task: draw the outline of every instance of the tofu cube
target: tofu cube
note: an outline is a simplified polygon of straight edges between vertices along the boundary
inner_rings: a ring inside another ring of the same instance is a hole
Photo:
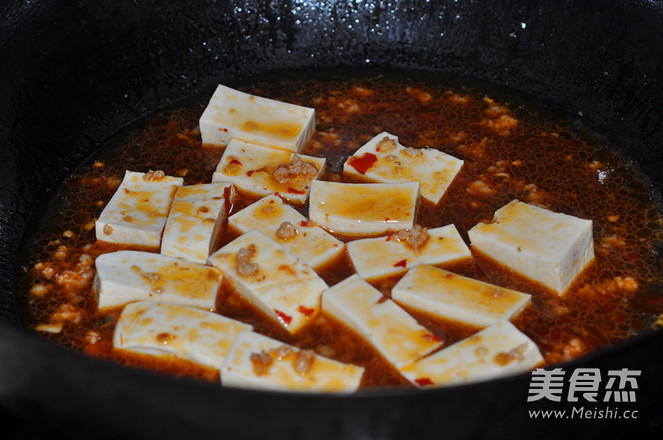
[[[435,265],[460,261],[472,257],[470,250],[464,242],[454,225],[449,225],[428,230],[428,239],[418,248],[412,248],[405,239],[399,239],[399,233],[392,233],[385,237],[356,240],[348,243],[347,247],[349,255],[358,275],[367,281],[372,281],[404,273],[410,268],[419,264],[430,264]],[[413,233],[413,231],[401,231],[401,236],[405,233]]]
[[[260,197],[277,192],[281,197],[290,202],[301,205],[305,203],[308,198],[312,182],[320,176],[324,168],[326,159],[302,155],[266,146],[255,146],[233,138],[226,149],[212,177],[212,182],[229,182],[234,184],[241,192],[250,197]]]
[[[355,274],[324,292],[322,299],[322,308],[324,312],[332,316],[356,332],[366,340],[390,363],[399,369],[428,354],[442,345],[443,341],[417,322],[416,320],[390,299],[384,297],[382,293]]]
[[[228,244],[209,257],[209,263],[221,270],[230,281],[238,294],[257,308],[263,311],[266,315],[291,333],[298,331],[318,312],[321,293],[329,287],[316,273],[312,268],[296,258],[276,242],[257,230],[251,230]]]
[[[428,265],[421,265],[413,268],[393,287],[391,294],[393,300],[400,304],[416,310],[442,318],[482,327],[491,325],[500,320],[513,318],[525,308],[531,301],[530,295],[458,275],[451,272]]]
[[[155,300],[191,306],[214,311],[217,293],[223,280],[222,273],[215,268],[150,252],[132,251],[119,251],[100,255],[95,261],[96,271],[94,287],[98,300],[99,309],[113,307],[140,300]]]
[[[221,369],[221,381],[224,386],[258,389],[285,391],[328,392],[347,393],[357,391],[365,369],[351,364],[346,364],[320,356],[309,350],[302,350],[298,348],[253,332],[245,332],[238,337]]]
[[[199,122],[203,145],[218,146],[226,146],[232,138],[256,144],[267,145],[290,151],[299,152],[309,140],[315,130],[315,113],[314,109],[247,94],[219,84],[202,115]]]
[[[116,324],[113,341],[114,348],[139,353],[159,356],[172,355],[218,370],[229,353],[232,345],[237,337],[243,332],[250,332],[253,326],[219,315],[219,314],[190,307],[152,301],[139,301],[125,306]]]
[[[235,197],[235,190],[231,184],[223,183],[214,183],[179,187],[177,191],[165,226],[160,254],[184,259],[205,265],[208,256],[212,253],[223,228],[227,213]]]
[[[393,230],[409,229],[413,227],[418,207],[419,183],[414,182],[391,184],[382,184],[378,183],[366,184],[339,183],[323,181],[314,181],[311,190],[309,208],[309,215],[311,220],[334,234],[345,236],[371,236],[380,235]]]
[[[526,277],[537,282],[561,295],[565,292],[575,279],[594,258],[592,227],[592,221],[554,212],[518,201],[515,199],[495,212],[492,223],[479,223],[468,232],[472,248]]]
[[[508,321],[502,320],[488,327],[474,335],[401,369],[401,374],[414,384],[420,387],[434,387],[483,381],[531,370],[544,361],[535,343]]]
[[[326,265],[338,258],[345,251],[345,244],[309,220],[295,209],[283,202],[281,198],[275,195],[269,195],[236,213],[229,218],[228,223],[230,228],[240,233],[245,233],[252,229],[259,230],[278,243],[300,260],[304,261],[313,268],[317,269]],[[286,222],[293,226],[284,225]]]
[[[95,224],[96,238],[101,241],[113,243],[141,246],[158,249],[161,242],[161,237],[175,192],[183,183],[183,178],[166,176],[161,172],[142,173],[127,171],[119,187],[103,210]]]
[[[415,181],[420,183],[421,197],[432,204],[437,205],[463,166],[463,161],[436,149],[428,148],[407,148],[400,144],[396,136],[383,132],[369,141],[353,154],[344,164],[343,173],[356,179],[373,182],[392,183]]]

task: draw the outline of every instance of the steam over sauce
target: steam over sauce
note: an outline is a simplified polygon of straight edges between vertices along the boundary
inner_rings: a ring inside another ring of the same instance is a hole
[[[345,181],[340,172],[346,157],[383,130],[396,135],[405,147],[434,147],[465,161],[464,167],[437,208],[422,202],[417,222],[428,229],[454,223],[467,243],[467,230],[479,222],[492,220],[493,212],[514,198],[555,211],[593,220],[596,259],[562,298],[511,273],[506,269],[476,256],[473,261],[445,268],[467,276],[533,294],[532,303],[513,323],[536,342],[547,363],[562,362],[661,324],[663,272],[657,250],[663,238],[663,226],[659,209],[644,180],[601,140],[519,98],[504,100],[473,88],[399,76],[331,76],[320,79],[304,76],[261,82],[241,89],[250,93],[316,109],[317,131],[302,153],[329,159],[323,180]],[[163,170],[167,175],[184,177],[186,185],[209,182],[223,151],[202,146],[196,124],[209,98],[208,94],[173,110],[163,111],[119,137],[73,173],[45,215],[44,227],[32,238],[32,260],[26,271],[23,299],[24,323],[49,338],[94,356],[179,375],[217,382],[219,373],[176,358],[155,358],[112,350],[112,334],[121,308],[99,313],[93,289],[94,260],[99,254],[128,248],[96,242],[93,223],[118,186],[125,171]],[[217,312],[251,324],[258,332],[338,360],[367,367],[362,386],[411,386],[365,342],[328,316],[322,315],[294,337],[266,320],[229,289],[222,289],[217,299]],[[446,346],[479,330],[412,312],[413,316],[444,340]],[[354,273],[348,257],[321,271],[322,276],[331,286]],[[396,279],[391,279],[377,286],[387,296]],[[254,201],[241,198],[231,209],[231,214]],[[220,245],[235,238],[227,232]]]

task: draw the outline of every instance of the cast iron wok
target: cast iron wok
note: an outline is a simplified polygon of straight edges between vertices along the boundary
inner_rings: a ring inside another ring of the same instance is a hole
[[[426,2],[348,1],[265,1],[129,2],[117,1],[45,2],[6,1],[0,7],[0,287],[0,406],[17,420],[39,426],[30,438],[54,432],[66,438],[190,438],[209,434],[217,438],[494,438],[579,436],[597,438],[661,434],[663,427],[663,332],[643,335],[561,367],[569,372],[578,367],[641,369],[637,401],[616,407],[639,411],[637,420],[545,420],[529,418],[529,409],[565,409],[569,404],[545,402],[527,403],[529,374],[468,386],[426,391],[380,391],[348,396],[305,395],[228,389],[109,364],[48,343],[20,327],[16,309],[17,259],[24,235],[35,222],[40,208],[76,164],[122,127],[144,115],[217,84],[270,72],[331,67],[410,68],[464,75],[505,86],[534,97],[577,118],[612,141],[618,151],[641,167],[658,194],[663,187],[662,120],[663,4],[652,1],[586,2],[462,1]]]

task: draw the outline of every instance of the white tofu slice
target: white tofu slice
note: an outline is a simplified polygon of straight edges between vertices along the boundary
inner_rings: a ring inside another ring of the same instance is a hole
[[[99,309],[117,306],[139,300],[154,300],[191,306],[214,311],[217,293],[224,277],[217,269],[191,262],[150,252],[130,251],[120,251],[100,255],[95,261],[96,271],[94,286],[97,296]]]
[[[232,205],[235,195],[234,187],[227,183],[214,183],[179,187],[177,191],[165,226],[161,248],[161,254],[180,258],[202,264],[206,263],[208,257],[213,251],[223,227],[228,208]]]
[[[358,235],[362,236],[379,235],[391,230],[409,229],[413,227],[418,207],[419,183],[415,182],[388,184],[373,183],[368,184],[339,183],[323,181],[314,181],[311,190],[309,208],[309,216],[314,222],[335,234],[347,236]]]
[[[226,146],[232,138],[263,145],[268,145],[287,150],[299,152],[309,140],[315,130],[315,113],[314,109],[247,94],[219,84],[200,119],[199,123],[203,145]]]
[[[345,251],[345,244],[309,220],[295,209],[283,202],[281,198],[275,195],[269,195],[231,216],[228,221],[229,227],[240,233],[245,233],[252,229],[259,230],[274,240],[295,256],[315,269],[322,267],[339,257]],[[278,233],[279,229],[285,221],[294,226],[297,232],[291,239],[285,233]]]
[[[226,149],[212,177],[212,182],[231,182],[242,192],[251,197],[261,197],[273,193],[277,193],[287,201],[298,204],[304,204],[307,200],[312,182],[320,176],[326,163],[326,159],[303,155],[299,155],[288,151],[265,146],[255,146],[233,138]],[[308,172],[298,171],[297,165],[291,165],[297,158],[306,165]],[[288,175],[288,169],[292,169],[292,173]],[[280,173],[279,180],[274,177]]]
[[[214,313],[190,307],[152,301],[140,301],[126,305],[116,324],[113,342],[114,348],[134,352],[160,356],[173,355],[215,369],[220,369],[236,338],[243,332],[250,332],[253,326]]]
[[[428,230],[429,238],[421,247],[415,250],[407,245],[405,241],[399,241],[396,234],[391,234],[385,237],[355,240],[347,244],[348,252],[358,275],[367,280],[371,281],[401,274],[405,272],[410,268],[419,264],[430,264],[434,265],[459,261],[473,257],[469,249],[453,224]]]
[[[399,369],[411,363],[441,346],[443,341],[420,324],[393,301],[383,296],[380,292],[355,274],[324,292],[322,299],[322,309],[327,313],[354,330],[376,348],[386,360]]]
[[[157,249],[160,245],[162,233],[175,192],[183,183],[183,179],[178,177],[162,176],[156,172],[144,173],[126,171],[124,178],[117,190],[103,210],[95,224],[96,236],[97,240],[114,243],[143,246]]]
[[[463,166],[463,161],[436,149],[428,148],[407,148],[400,144],[396,136],[383,132],[369,141],[353,154],[344,164],[343,173],[356,179],[375,182],[392,183],[418,181],[421,186],[421,197],[433,204],[437,205]]]
[[[472,336],[405,367],[400,370],[401,374],[413,383],[420,387],[449,385],[482,381],[527,371],[532,369],[542,363],[543,359],[535,343],[508,321],[502,320]]]
[[[561,295],[565,292],[577,276],[594,258],[592,227],[592,221],[554,212],[518,201],[515,199],[495,212],[493,222],[476,224],[468,233],[472,247],[503,265],[549,288]]]
[[[312,352],[303,350],[253,332],[245,332],[238,337],[221,369],[221,381],[224,386],[285,391],[330,392],[349,393],[357,390],[364,372],[364,367],[343,363],[323,357]],[[259,355],[263,360],[256,359]]]
[[[209,257],[209,263],[221,270],[231,281],[237,293],[291,333],[298,331],[318,312],[321,293],[329,287],[316,273],[312,268],[296,258],[273,240],[257,230],[251,230],[228,244]],[[252,268],[238,262],[238,251],[253,249],[254,253],[247,258],[248,265],[257,264]]]
[[[419,311],[431,314],[440,317],[478,326],[488,326],[500,320],[513,318],[525,308],[531,301],[530,295],[461,276],[445,270],[426,265],[422,265],[412,268],[394,287],[391,293],[392,299],[398,303]]]

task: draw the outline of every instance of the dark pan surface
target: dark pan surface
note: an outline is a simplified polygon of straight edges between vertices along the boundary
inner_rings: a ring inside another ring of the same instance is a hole
[[[660,331],[564,367],[570,370],[577,366],[641,369],[638,421],[615,420],[554,422],[529,419],[527,411],[537,406],[526,402],[529,375],[476,385],[420,393],[406,392],[372,393],[349,397],[290,395],[233,390],[122,368],[53,346],[17,327],[15,300],[18,255],[25,231],[71,169],[120,128],[153,111],[221,83],[276,71],[326,67],[409,68],[458,74],[506,86],[550,104],[610,139],[618,150],[640,167],[660,194],[663,184],[663,77],[663,3],[656,1],[582,2],[560,1],[322,2],[285,1],[115,2],[36,2],[7,1],[0,5],[0,328],[0,407],[67,437],[88,438],[95,427],[95,438],[179,438],[211,433],[228,438],[436,438],[569,437],[614,438],[626,435],[659,436],[663,430],[663,337]]]

